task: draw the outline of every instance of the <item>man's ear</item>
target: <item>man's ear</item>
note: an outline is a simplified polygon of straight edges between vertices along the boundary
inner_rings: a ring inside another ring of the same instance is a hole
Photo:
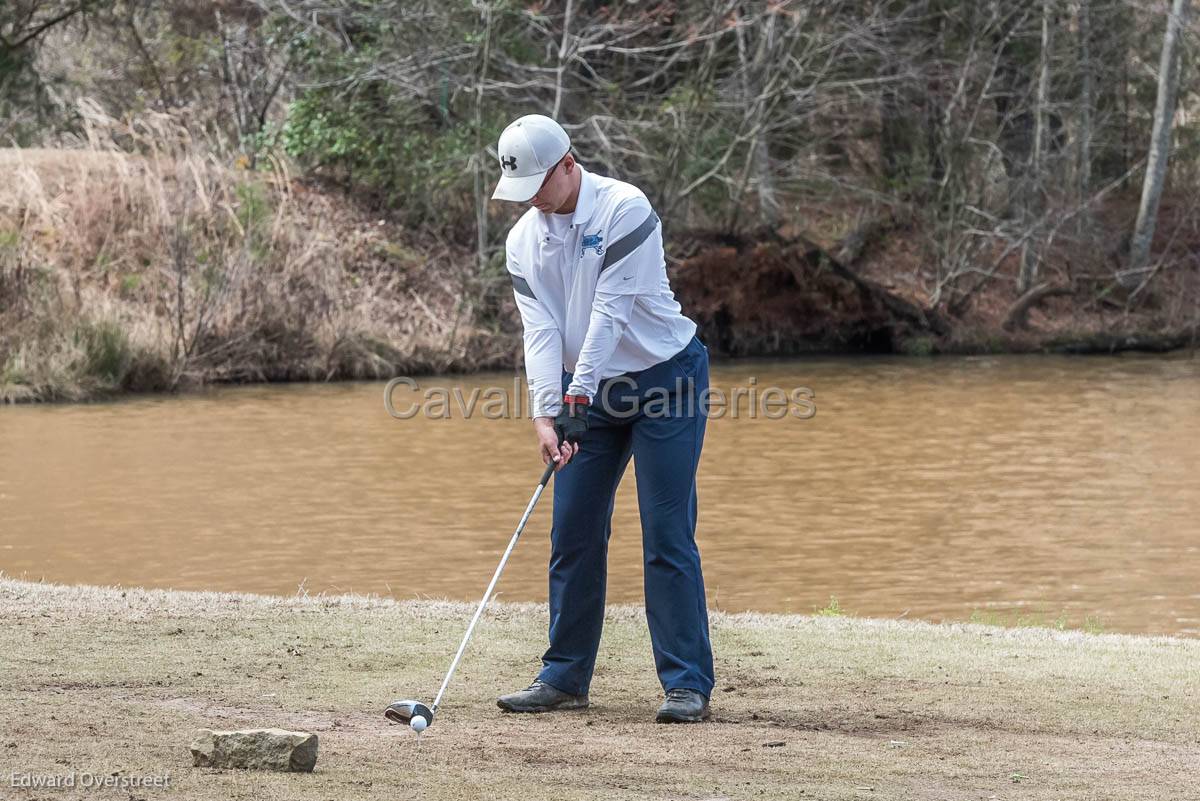
[[[572,172],[576,164],[572,154],[569,153],[564,156],[563,165],[564,173],[568,175]]]

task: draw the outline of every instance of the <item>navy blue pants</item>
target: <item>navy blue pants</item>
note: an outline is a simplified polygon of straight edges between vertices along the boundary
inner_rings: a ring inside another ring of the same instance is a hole
[[[586,693],[593,675],[604,616],[607,551],[615,494],[629,459],[634,455],[643,542],[645,606],[657,672],[664,690],[689,687],[709,697],[715,682],[700,554],[695,541],[697,513],[696,472],[701,452],[706,420],[702,394],[708,388],[708,353],[696,337],[678,354],[649,368],[602,381],[589,409],[589,428],[578,453],[555,477],[549,572],[550,641],[539,679],[572,695]],[[572,375],[564,373],[563,388],[567,388]]]

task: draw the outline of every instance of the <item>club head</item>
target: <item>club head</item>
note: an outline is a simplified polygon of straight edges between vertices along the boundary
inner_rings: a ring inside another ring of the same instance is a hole
[[[388,705],[384,713],[386,718],[392,721],[406,725],[409,725],[412,719],[417,716],[424,717],[427,726],[433,722],[433,712],[427,705],[415,700],[397,700]]]

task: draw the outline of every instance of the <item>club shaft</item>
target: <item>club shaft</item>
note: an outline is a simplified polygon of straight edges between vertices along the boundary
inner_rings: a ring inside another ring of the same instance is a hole
[[[475,627],[490,598],[506,564],[517,543],[520,536],[540,497],[553,470],[552,465],[547,467],[542,481],[536,488],[488,586],[480,603],[476,610],[454,658],[448,670],[431,708],[435,713],[459,663]]]

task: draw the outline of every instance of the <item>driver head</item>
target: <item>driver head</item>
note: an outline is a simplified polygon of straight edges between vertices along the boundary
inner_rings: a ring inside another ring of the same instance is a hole
[[[415,700],[399,700],[391,702],[384,712],[386,719],[409,726],[412,719],[417,716],[423,717],[428,725],[433,722],[433,712],[427,705]]]

